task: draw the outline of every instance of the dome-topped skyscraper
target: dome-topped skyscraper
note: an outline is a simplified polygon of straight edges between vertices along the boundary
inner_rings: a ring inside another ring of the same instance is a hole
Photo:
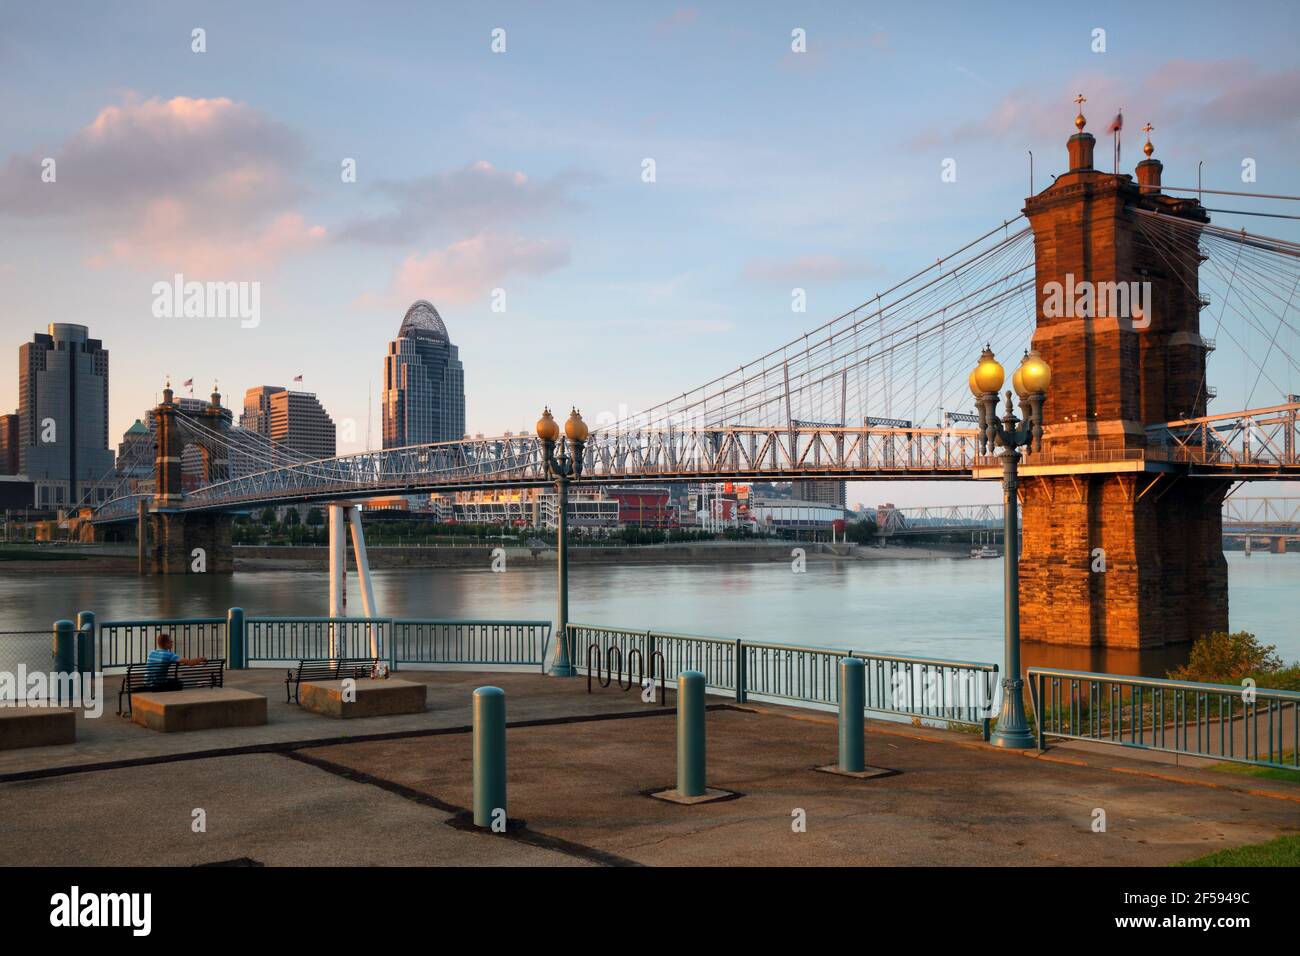
[[[407,310],[399,331],[399,337],[431,337],[447,343],[449,339],[445,324],[434,306],[426,300],[418,300]]]
[[[390,342],[385,360],[383,395],[383,448],[391,448],[461,439],[465,431],[464,375],[457,348],[451,342],[444,322],[434,306],[426,300],[417,300],[406,312],[395,340]]]

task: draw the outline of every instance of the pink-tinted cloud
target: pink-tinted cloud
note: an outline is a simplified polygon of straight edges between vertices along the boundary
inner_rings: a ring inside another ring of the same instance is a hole
[[[459,304],[475,300],[486,301],[494,288],[508,288],[510,277],[544,275],[566,265],[571,257],[566,243],[486,234],[453,242],[448,246],[409,256],[399,265],[386,295],[365,294],[356,303],[366,307],[396,308],[415,299],[424,298],[437,303]]]
[[[102,244],[89,263],[96,266],[122,264],[146,270],[166,269],[220,277],[270,270],[282,257],[324,238],[322,226],[308,224],[294,207],[303,196],[295,175],[306,151],[296,134],[255,108],[224,98],[130,98],[104,108],[91,122],[59,145],[11,155],[0,170],[0,214],[41,222],[51,229],[68,229]],[[55,181],[41,182],[43,158],[55,159]]]
[[[697,10],[692,8],[680,8],[664,18],[656,22],[654,26],[655,32],[667,33],[691,26],[697,22],[699,15]]]
[[[1154,68],[1135,84],[1108,73],[1081,73],[1059,83],[1022,87],[1004,96],[991,110],[974,120],[922,130],[908,142],[915,149],[1007,138],[1031,141],[1069,132],[1074,109],[1073,98],[1081,90],[1088,99],[1083,109],[1093,135],[1103,135],[1107,124],[1120,107],[1134,128],[1149,120],[1158,128],[1185,126],[1203,130],[1241,132],[1295,130],[1298,120],[1294,103],[1300,99],[1300,69],[1269,71],[1246,59],[1199,61],[1181,59],[1168,61]]]

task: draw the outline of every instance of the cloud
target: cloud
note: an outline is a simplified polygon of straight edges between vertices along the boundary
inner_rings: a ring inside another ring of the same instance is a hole
[[[444,247],[409,256],[399,265],[386,295],[364,294],[355,303],[364,307],[399,308],[421,297],[437,304],[459,304],[478,299],[486,301],[493,288],[507,287],[510,276],[537,276],[546,274],[567,265],[570,260],[569,246],[564,242],[531,240],[517,237],[484,234],[454,242]]]
[[[308,224],[292,207],[304,196],[295,176],[306,150],[297,134],[253,107],[224,98],[141,99],[130,94],[120,103],[104,107],[92,121],[56,147],[11,155],[0,169],[0,215],[43,222],[58,230],[69,225],[103,246],[90,260],[92,265],[126,264],[143,269],[163,268],[218,275],[270,268],[283,256],[324,238],[324,228]],[[55,182],[41,182],[42,160],[48,156],[57,162]]]
[[[383,181],[373,189],[393,203],[395,210],[380,215],[356,219],[340,228],[338,238],[383,244],[406,244],[447,228],[464,233],[511,229],[522,221],[543,217],[579,206],[568,194],[575,183],[595,181],[585,173],[569,172],[536,181],[520,171],[501,170],[481,159],[462,168],[404,181]]]
[[[814,281],[836,281],[860,278],[880,274],[882,270],[877,266],[864,260],[848,259],[834,254],[798,256],[790,258],[768,257],[755,257],[747,261],[742,270],[742,277],[748,281],[798,285]]]
[[[698,19],[698,10],[691,8],[681,8],[676,10],[668,16],[656,22],[654,28],[656,32],[667,33],[694,25]]]
[[[943,144],[986,141],[1010,137],[1032,141],[1068,133],[1074,95],[1081,89],[1088,99],[1084,109],[1093,135],[1102,135],[1113,114],[1120,108],[1139,125],[1149,119],[1157,128],[1183,126],[1197,130],[1269,132],[1296,126],[1295,102],[1300,98],[1300,68],[1270,72],[1246,59],[1197,61],[1181,59],[1163,62],[1134,85],[1105,72],[1076,74],[1066,82],[1019,88],[1001,99],[989,112],[976,119],[955,125],[923,130],[909,140],[911,148],[928,149]],[[1043,93],[1043,86],[1052,86],[1053,92]]]

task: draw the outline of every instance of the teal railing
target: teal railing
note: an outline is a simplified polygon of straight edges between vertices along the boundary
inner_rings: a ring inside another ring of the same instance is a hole
[[[550,621],[535,621],[300,617],[245,617],[233,608],[228,618],[208,618],[108,621],[89,624],[87,631],[95,648],[95,659],[84,663],[113,673],[146,658],[161,633],[171,634],[179,656],[227,660],[231,666],[278,664],[312,658],[377,656],[394,666],[441,665],[543,666],[551,633]],[[48,643],[48,632],[35,632],[26,640]]]
[[[95,628],[96,646],[95,662],[101,670],[124,668],[130,663],[144,661],[160,634],[167,633],[172,637],[175,652],[184,658],[201,657],[212,659],[227,659],[226,618],[190,618],[184,619],[131,620],[98,622]]]
[[[1300,769],[1297,739],[1300,735],[1300,692],[1208,683],[1031,667],[1027,674],[1038,732],[1038,746],[1043,750],[1048,736],[1283,769]]]
[[[974,725],[988,738],[1000,670],[994,664],[869,653],[864,651],[788,645],[586,625],[569,625],[570,656],[580,670],[587,667],[590,647],[595,644],[606,657],[609,647],[617,647],[626,662],[632,649],[639,650],[648,663],[654,653],[662,654],[670,684],[683,669],[703,672],[709,690],[732,694],[738,703],[753,697],[800,704],[836,708],[839,700],[839,660],[849,656],[865,661],[867,678],[866,710],[875,713]]]
[[[393,662],[395,666],[421,664],[444,664],[448,665],[477,664],[500,666],[510,665],[543,667],[552,630],[550,621],[459,620],[429,619],[401,619],[393,621]]]
[[[371,658],[390,659],[390,638],[393,622],[390,618],[272,617],[247,617],[244,623],[245,659],[249,664],[296,662],[303,659],[352,658]]]
[[[1041,750],[1050,736],[1217,760],[1300,771],[1296,740],[1300,735],[1300,693],[1232,684],[1203,684],[1185,680],[1172,680],[1054,669],[1050,667],[1030,667],[1027,673]]]

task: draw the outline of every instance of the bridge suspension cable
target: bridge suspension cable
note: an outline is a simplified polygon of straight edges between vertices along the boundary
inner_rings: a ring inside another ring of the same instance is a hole
[[[950,382],[947,361],[950,335],[960,334],[968,351],[988,341],[1001,351],[1024,345],[1033,320],[1033,241],[1027,225],[1012,231],[1012,220],[895,285],[864,304],[698,388],[614,424],[608,431],[623,433],[662,428],[679,429],[730,426],[767,427],[801,422],[858,425],[871,418],[895,419],[895,407],[910,408],[911,423],[933,413],[937,422],[955,389],[965,390],[964,374]]]
[[[1199,296],[1202,309],[1218,309],[1208,340],[1215,349],[1215,365],[1227,360],[1216,342],[1225,336],[1242,362],[1244,392],[1230,404],[1250,408],[1260,385],[1266,381],[1280,399],[1296,392],[1295,384],[1300,378],[1299,348],[1300,338],[1300,243],[1144,211],[1139,221],[1142,232],[1184,287]],[[1212,363],[1207,359],[1207,377]]]

